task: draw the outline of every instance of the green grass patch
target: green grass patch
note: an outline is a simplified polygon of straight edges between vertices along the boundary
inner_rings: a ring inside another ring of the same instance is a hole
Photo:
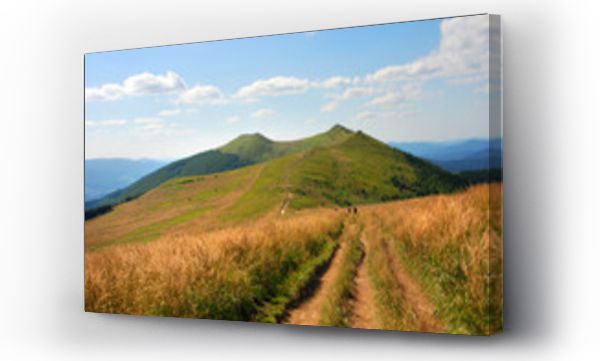
[[[238,221],[261,216],[277,207],[282,201],[286,195],[285,182],[286,184],[286,173],[298,156],[294,155],[276,159],[266,164],[259,178],[250,190],[246,193],[233,205],[224,211],[220,216],[223,221],[233,220]]]
[[[285,315],[287,310],[298,303],[302,299],[305,292],[310,288],[310,284],[314,281],[316,275],[320,274],[319,270],[326,266],[331,260],[339,244],[330,242],[324,248],[320,254],[305,264],[288,278],[287,278],[278,291],[278,295],[274,297],[261,306],[255,320],[259,322],[276,323],[282,320]]]

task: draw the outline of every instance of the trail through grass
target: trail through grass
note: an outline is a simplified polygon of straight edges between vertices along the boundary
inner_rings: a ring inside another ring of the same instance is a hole
[[[376,291],[369,273],[368,266],[368,259],[370,256],[370,247],[365,237],[364,231],[360,235],[360,240],[363,250],[363,254],[356,272],[355,284],[353,292],[353,297],[350,301],[352,312],[351,327],[369,329],[376,329],[380,327],[377,315],[377,306],[375,300]]]
[[[467,191],[455,195],[430,197],[367,208],[367,228],[374,249],[371,270],[378,289],[378,303],[387,328],[409,330],[425,330],[422,315],[434,315],[445,332],[453,333],[486,335],[502,332],[502,185],[495,184],[474,187]],[[406,293],[411,293],[401,283],[394,280],[392,274],[400,272],[391,268],[373,266],[384,264],[385,257],[393,257],[401,267],[400,273],[405,273],[404,279],[414,280],[413,293],[415,286],[427,300],[414,305],[409,296],[399,297],[398,293],[389,292],[395,288],[404,288]]]
[[[219,212],[198,207],[172,213],[161,222],[137,228],[119,237],[140,237],[116,244],[94,243],[105,248],[85,248],[85,311],[167,316],[337,326],[486,335],[502,332],[503,253],[502,184],[475,186],[464,192],[358,207],[357,213],[331,209],[294,210],[281,215],[278,209],[283,198],[259,206],[264,193],[273,192],[282,196],[293,177],[285,178],[292,166],[303,159],[298,154],[261,167],[240,170],[238,174],[245,182],[245,192],[209,197],[206,192],[238,182],[239,178],[227,175],[211,178],[187,178],[145,195],[136,203],[117,207],[115,214],[133,212],[143,205],[157,205],[168,198],[169,187],[186,190],[189,197],[205,197]],[[204,223],[216,219],[222,212],[238,215],[240,219],[211,228]],[[91,229],[114,216],[109,214],[89,221]],[[264,176],[272,180],[264,184],[258,181]],[[236,208],[239,199],[248,209]],[[148,214],[162,217],[157,209]],[[152,242],[138,242],[151,239],[157,233],[157,239]],[[127,225],[115,224],[120,232]]]
[[[364,253],[363,245],[360,239],[360,228],[355,224],[351,224],[345,238],[346,246],[344,253],[340,256],[341,260],[337,273],[335,281],[327,294],[326,298],[321,308],[321,319],[319,323],[321,326],[352,327],[351,321],[353,313],[352,300],[356,286],[355,280],[357,273],[358,267],[363,257]]]

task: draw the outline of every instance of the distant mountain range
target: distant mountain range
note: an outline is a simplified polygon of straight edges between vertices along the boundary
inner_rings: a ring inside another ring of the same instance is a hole
[[[327,132],[296,141],[273,141],[258,133],[242,135],[222,147],[204,152],[166,165],[121,190],[112,193],[99,200],[86,203],[86,209],[118,204],[128,200],[132,200],[158,187],[168,187],[171,179],[225,172],[240,168],[257,169],[251,165],[265,164],[257,174],[256,186],[247,191],[249,195],[241,198],[240,211],[246,212],[256,207],[270,207],[286,198],[286,191],[290,196],[290,206],[297,209],[328,204],[341,206],[378,202],[437,193],[446,193],[468,185],[463,178],[445,171],[419,158],[393,148],[359,131],[355,132],[337,124]],[[243,207],[243,200],[250,202]]]
[[[97,159],[85,159],[85,201],[87,202],[102,198],[108,194],[128,186],[145,175],[152,172],[165,165],[166,161],[149,160],[145,159],[138,160],[121,158],[101,158]]]
[[[503,152],[502,138],[493,138],[489,139],[471,139],[458,141],[444,142],[390,142],[389,145],[393,147],[430,161],[439,166],[451,172],[456,172],[485,169],[502,168],[502,150]]]

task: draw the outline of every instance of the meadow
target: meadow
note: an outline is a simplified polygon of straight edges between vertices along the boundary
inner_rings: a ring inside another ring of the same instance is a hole
[[[383,328],[388,329],[486,335],[502,332],[502,289],[503,260],[502,249],[503,234],[502,211],[502,184],[474,186],[465,192],[451,195],[433,196],[366,208],[364,219],[366,237],[370,242],[370,271],[376,286]]]
[[[85,268],[86,310],[94,312],[236,320],[275,321],[281,316],[285,305],[299,298],[302,291],[319,268],[328,261],[337,247],[337,242],[343,230],[343,222],[339,214],[329,210],[321,210],[282,221],[266,220],[252,225],[193,235],[185,234],[168,235],[154,242],[122,245],[86,253]]]
[[[266,322],[297,323],[330,326],[487,335],[502,332],[502,183],[477,185],[459,192],[345,208],[331,206],[303,209],[292,208],[283,215],[280,202],[263,202],[264,193],[274,192],[280,200],[293,185],[293,175],[274,171],[270,182],[259,182],[268,170],[289,169],[299,158],[294,154],[273,164],[253,166],[234,171],[234,176],[227,175],[178,178],[134,201],[121,204],[112,212],[86,223],[85,286],[85,311],[146,315]],[[240,213],[239,201],[267,205],[249,214]],[[170,211],[172,225],[168,223],[160,204]],[[177,207],[167,204],[175,198],[169,191],[177,190]],[[109,229],[118,237],[110,239],[101,230]],[[237,193],[240,184],[248,184]],[[150,211],[138,217],[142,209]],[[137,237],[130,236],[141,228]]]

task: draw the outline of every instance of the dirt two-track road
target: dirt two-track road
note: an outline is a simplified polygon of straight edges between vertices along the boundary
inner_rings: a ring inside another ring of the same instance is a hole
[[[369,272],[369,260],[371,249],[370,241],[364,232],[360,232],[360,240],[364,248],[364,253],[356,270],[353,282],[353,289],[350,302],[352,313],[349,323],[351,328],[374,329],[381,329],[383,325],[380,319],[380,314],[376,300],[377,296],[377,290]],[[403,305],[416,321],[418,330],[426,332],[441,332],[442,326],[434,313],[435,309],[425,294],[421,291],[417,282],[411,278],[403,266],[388,249],[386,249],[388,266],[393,272],[398,286],[394,292],[398,292],[403,300]],[[349,251],[347,239],[340,243],[339,247],[326,270],[317,283],[312,294],[294,309],[290,310],[289,314],[283,323],[298,325],[320,325],[323,317],[323,305],[335,284],[340,272],[340,266],[345,253]],[[350,224],[349,227],[359,227],[354,224]],[[388,248],[387,244],[384,240],[384,247]]]

